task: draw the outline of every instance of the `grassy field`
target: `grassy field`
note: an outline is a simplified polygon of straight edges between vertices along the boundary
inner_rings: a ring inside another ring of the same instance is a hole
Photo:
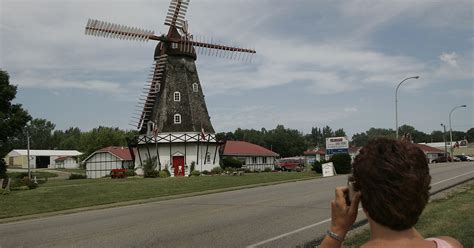
[[[452,194],[443,199],[435,200],[428,204],[415,228],[425,237],[444,236],[450,236],[455,238],[461,242],[466,247],[474,247],[474,193],[474,183],[470,183],[469,185],[463,187],[461,191]],[[358,247],[370,239],[370,232],[368,229],[360,233],[349,238],[344,244],[345,247]]]
[[[127,201],[189,193],[255,184],[316,177],[321,176],[313,172],[281,172],[277,173],[269,173],[247,174],[243,176],[211,176],[168,178],[145,179],[141,178],[119,179],[94,179],[72,180],[59,180],[49,181],[36,189],[23,191],[12,191],[6,195],[0,195],[0,218],[3,218],[48,212],[106,204]]]

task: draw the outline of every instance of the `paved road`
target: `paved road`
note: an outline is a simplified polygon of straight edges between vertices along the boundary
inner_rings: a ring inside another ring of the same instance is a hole
[[[336,186],[345,184],[346,176],[304,181],[187,198],[163,201],[138,205],[86,212],[4,224],[0,224],[0,247],[127,247],[246,247],[254,245],[260,247],[292,247],[313,239],[323,233],[328,227],[330,214],[329,203],[333,196],[333,190]],[[432,182],[432,190],[436,190],[474,176],[474,162],[449,164],[438,164],[431,166]],[[361,211],[358,218],[363,218]]]

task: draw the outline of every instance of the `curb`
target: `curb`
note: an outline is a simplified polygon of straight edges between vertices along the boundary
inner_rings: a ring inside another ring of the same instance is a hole
[[[324,178],[322,176],[318,176],[314,177],[310,177],[270,182],[255,184],[216,189],[199,192],[196,192],[174,195],[165,196],[143,199],[128,201],[119,202],[106,204],[87,207],[69,209],[51,212],[48,212],[36,214],[11,217],[0,219],[0,224],[15,222],[33,219],[48,217],[71,214],[88,211],[99,210],[110,208],[121,207],[144,204],[154,202],[184,198],[211,194],[225,192],[254,188],[274,185],[295,182],[319,179]]]

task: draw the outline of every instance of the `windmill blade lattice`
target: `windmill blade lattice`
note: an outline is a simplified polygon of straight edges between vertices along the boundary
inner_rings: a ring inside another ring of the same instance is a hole
[[[200,41],[195,41],[192,37],[188,39],[182,39],[179,43],[179,49],[184,52],[189,52],[194,46],[198,54],[210,56],[222,57],[236,60],[249,61],[251,60],[252,55],[256,53],[256,51],[252,49],[241,48],[221,45],[212,43],[212,39],[210,43],[205,41],[206,39],[202,37],[197,38]]]
[[[85,30],[85,34],[88,35],[103,37],[109,38],[122,39],[142,41],[147,41],[154,37],[154,32],[150,30],[147,30],[134,27],[124,26],[126,25],[115,24],[98,20],[93,19],[89,19],[86,26]]]
[[[151,113],[157,99],[157,96],[160,90],[161,86],[161,82],[166,66],[168,54],[163,55],[159,56],[152,67],[152,72],[149,76],[149,78],[145,84],[144,90],[142,93],[139,104],[137,107],[134,120],[129,124],[136,127],[139,131],[143,126],[146,123],[150,120]]]
[[[169,26],[176,27],[180,28],[181,29],[184,27],[185,23],[185,17],[189,3],[189,0],[171,0],[167,16],[164,24]]]

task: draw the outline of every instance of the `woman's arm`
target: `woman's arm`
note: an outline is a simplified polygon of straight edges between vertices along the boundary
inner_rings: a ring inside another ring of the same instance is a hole
[[[355,193],[351,200],[351,204],[352,205],[348,206],[345,199],[345,194],[348,194],[348,187],[337,187],[335,191],[335,199],[331,203],[331,226],[329,230],[333,234],[328,234],[325,238],[321,244],[320,248],[339,248],[342,244],[342,240],[337,239],[344,239],[347,233],[350,229],[357,217],[358,211],[358,206],[360,199],[360,192]],[[337,237],[331,237],[334,233]]]

